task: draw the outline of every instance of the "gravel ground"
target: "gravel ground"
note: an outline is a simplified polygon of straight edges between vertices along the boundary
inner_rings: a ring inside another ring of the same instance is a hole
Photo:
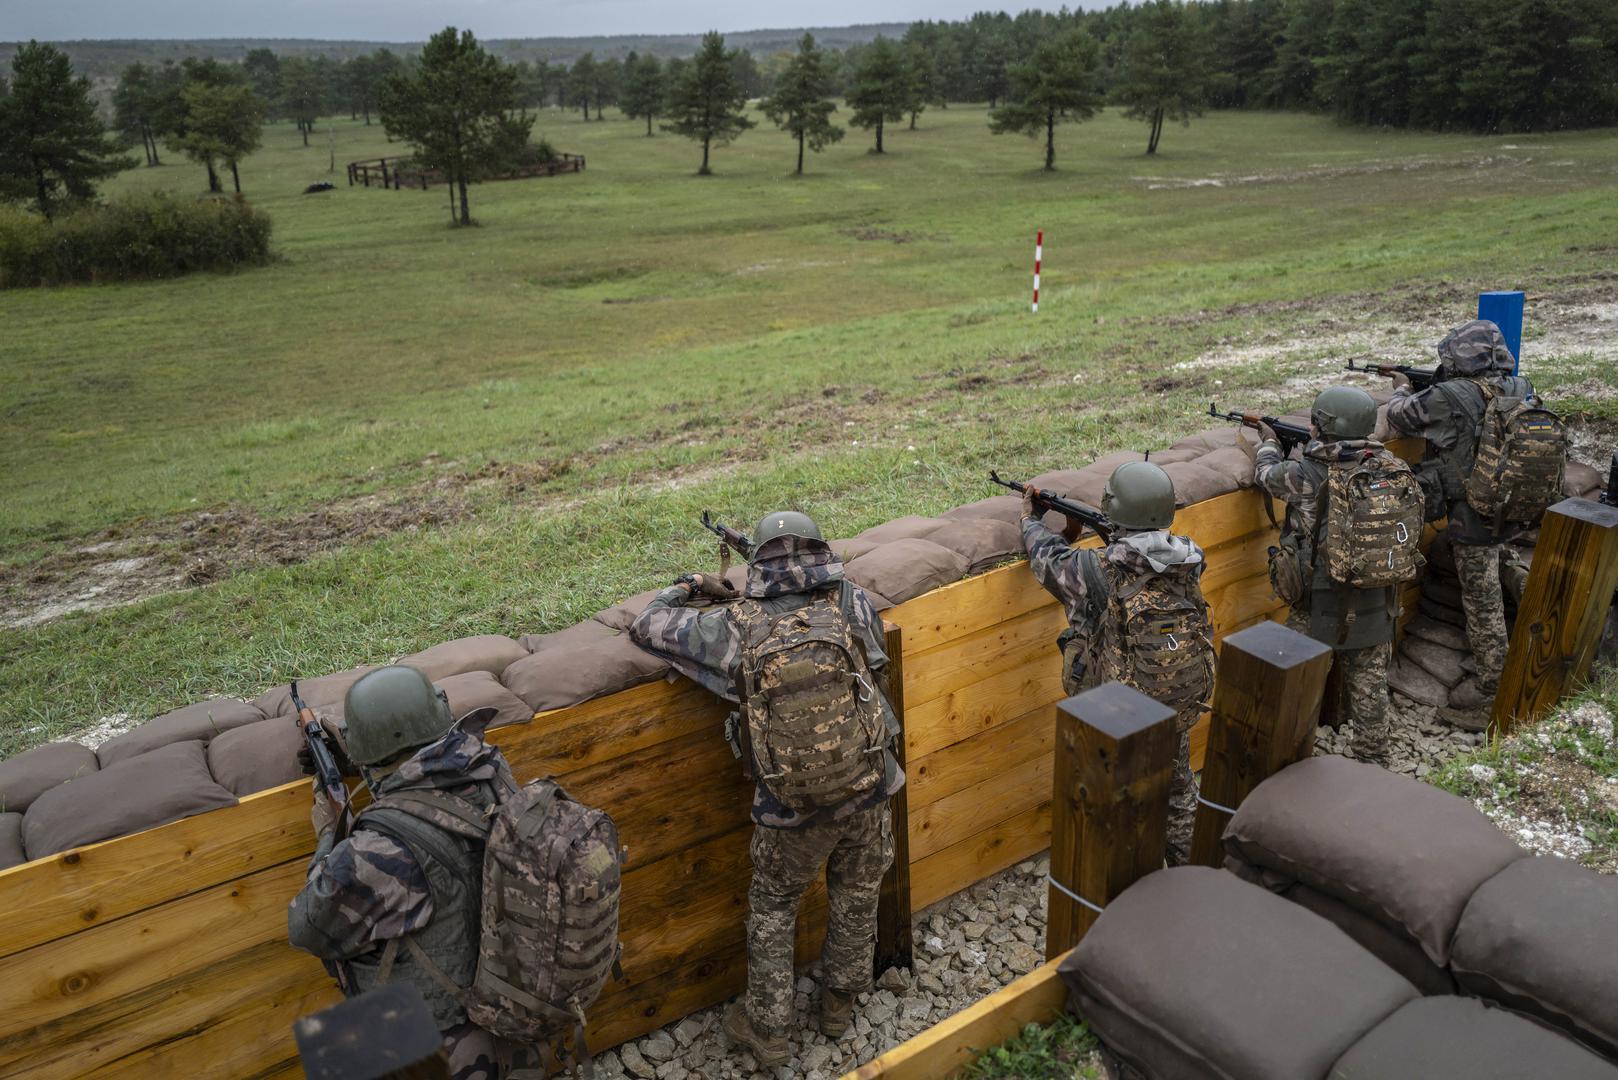
[[[708,1008],[597,1058],[598,1075],[646,1080],[795,1080],[828,1080],[850,1071],[1042,964],[1048,856],[1042,855],[981,882],[920,912],[914,920],[915,971],[908,974],[891,968],[871,993],[859,996],[854,1023],[845,1039],[835,1042],[820,1035],[816,1027],[819,997],[818,978],[799,977],[792,1061],[769,1071],[758,1069],[750,1053],[734,1048],[718,1028],[725,1005]]]
[[[1438,767],[1457,755],[1469,752],[1487,741],[1484,734],[1459,730],[1439,718],[1435,708],[1418,703],[1393,690],[1389,695],[1394,713],[1393,751],[1389,767],[1394,772],[1424,780]],[[1325,726],[1317,728],[1316,752],[1320,754],[1342,754],[1348,757],[1353,725],[1346,723],[1337,731]]]

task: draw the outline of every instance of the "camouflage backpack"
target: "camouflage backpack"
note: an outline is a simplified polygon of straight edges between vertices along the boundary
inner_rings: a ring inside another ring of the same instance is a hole
[[[366,811],[390,810],[483,845],[477,969],[469,986],[456,986],[411,935],[402,943],[429,976],[463,1005],[471,1022],[502,1038],[542,1047],[571,1036],[575,1055],[587,1069],[591,1060],[585,1040],[585,1009],[594,1003],[617,964],[621,858],[616,827],[607,813],[575,803],[554,781],[538,780],[510,792],[489,812],[446,791],[407,790],[383,796]],[[399,939],[392,939],[384,952],[381,982],[385,982]]]
[[[1478,442],[1474,463],[1463,484],[1467,502],[1478,515],[1493,522],[1497,533],[1504,522],[1525,523],[1536,521],[1546,508],[1561,497],[1567,449],[1567,433],[1562,418],[1542,407],[1537,396],[1520,397],[1502,393],[1499,387],[1485,381],[1477,382],[1485,397],[1485,410],[1478,429]]]
[[[755,601],[743,600],[732,608],[743,636],[736,678],[752,774],[786,807],[798,813],[836,806],[874,790],[882,782],[887,731],[875,682],[833,590],[820,590],[806,606],[773,615]]]
[[[1387,588],[1409,582],[1419,575],[1424,563],[1419,547],[1425,520],[1426,495],[1410,466],[1383,448],[1372,446],[1359,451],[1348,461],[1333,463],[1327,472],[1324,544],[1328,577],[1337,585],[1353,588]]]
[[[1196,574],[1188,568],[1156,573],[1130,574],[1108,565],[1105,570],[1108,580],[1107,596],[1095,644],[1095,675],[1087,682],[1090,686],[1117,680],[1178,711],[1208,700],[1212,690],[1213,658],[1211,617]]]

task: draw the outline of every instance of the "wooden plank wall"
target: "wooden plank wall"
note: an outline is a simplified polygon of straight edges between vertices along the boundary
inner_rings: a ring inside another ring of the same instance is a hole
[[[0,933],[0,1077],[204,1075],[221,1079],[296,1072],[290,1025],[295,1016],[330,1003],[336,994],[318,964],[285,944],[285,905],[301,884],[311,846],[306,782],[245,798],[238,806],[0,872],[0,896],[8,916]],[[578,797],[611,812],[629,849],[622,927],[626,983],[613,986],[591,1012],[593,1046],[609,1047],[732,994],[743,984],[749,791],[718,729],[725,711],[712,696],[684,681],[655,683],[550,714],[494,734],[521,779],[553,773]],[[927,594],[885,613],[903,632],[913,903],[920,909],[1048,846],[1054,703],[1062,696],[1054,645],[1064,615],[1020,563]],[[1220,636],[1278,613],[1266,579],[1265,549],[1273,533],[1259,496],[1247,490],[1182,510],[1175,525],[1208,550],[1207,590]],[[800,929],[800,960],[816,950],[824,913],[824,888],[815,887]]]

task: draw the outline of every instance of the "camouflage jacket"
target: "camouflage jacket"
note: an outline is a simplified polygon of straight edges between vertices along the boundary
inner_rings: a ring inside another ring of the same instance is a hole
[[[1038,582],[1064,605],[1070,625],[1077,629],[1091,625],[1097,620],[1105,596],[1096,594],[1106,588],[1106,577],[1101,568],[1103,563],[1133,575],[1160,573],[1177,566],[1195,566],[1194,575],[1199,578],[1205,566],[1203,550],[1191,539],[1160,530],[1122,533],[1111,544],[1099,549],[1072,548],[1061,534],[1050,529],[1038,518],[1024,518],[1022,523],[1023,539],[1032,572]]]
[[[1449,518],[1448,529],[1451,539],[1464,543],[1484,544],[1507,541],[1526,527],[1509,526],[1499,535],[1467,503],[1463,484],[1475,461],[1486,401],[1481,384],[1487,382],[1506,395],[1526,397],[1534,393],[1528,378],[1489,372],[1477,376],[1448,379],[1416,393],[1407,384],[1397,387],[1388,405],[1389,426],[1400,433],[1425,438],[1427,445],[1424,467],[1435,468],[1442,485]]]
[[[862,647],[871,673],[880,675],[888,665],[882,621],[864,590],[843,579],[842,563],[826,545],[788,537],[773,541],[749,563],[745,596],[761,601],[771,614],[805,606],[815,590],[837,587],[839,605]],[[735,677],[744,638],[728,607],[688,608],[686,590],[676,585],[661,592],[633,623],[629,632],[635,644],[666,659],[679,671],[728,701],[736,702]],[[758,824],[780,828],[796,828],[844,818],[887,800],[903,786],[904,776],[891,750],[886,756],[884,783],[868,797],[813,814],[800,814],[786,808],[761,784],[756,784],[751,817]],[[890,732],[898,733],[898,725],[888,699],[879,687],[883,710]]]
[[[323,835],[310,866],[305,885],[289,905],[288,931],[291,944],[324,960],[344,961],[371,954],[387,941],[420,931],[434,919],[435,911],[427,874],[403,843],[363,826],[334,846],[331,832]],[[429,788],[444,788],[469,797],[484,798],[491,782],[516,786],[502,753],[476,736],[456,729],[422,749],[375,785],[375,795]]]
[[[1329,577],[1325,559],[1316,558],[1325,523],[1328,471],[1332,462],[1349,460],[1365,449],[1382,449],[1382,443],[1366,439],[1326,442],[1316,439],[1305,445],[1297,459],[1286,459],[1278,442],[1262,441],[1255,456],[1255,482],[1260,489],[1287,504],[1281,530],[1280,545],[1296,550],[1307,599],[1296,606],[1311,616],[1310,636],[1343,649],[1366,647],[1392,641],[1394,624],[1387,590],[1338,588]],[[1350,618],[1349,638],[1340,641],[1339,628],[1345,618]]]

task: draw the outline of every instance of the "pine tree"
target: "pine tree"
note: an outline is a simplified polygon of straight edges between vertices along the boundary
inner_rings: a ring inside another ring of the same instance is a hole
[[[282,107],[286,115],[294,119],[306,148],[309,144],[309,136],[326,103],[327,93],[322,71],[304,57],[290,57],[281,64]]]
[[[1136,26],[1125,42],[1120,69],[1109,99],[1126,106],[1126,117],[1148,121],[1150,128],[1147,155],[1156,154],[1165,120],[1175,120],[1187,125],[1192,117],[1200,114],[1207,96],[1208,72],[1205,49],[1180,0],[1152,0],[1137,9]]]
[[[160,165],[157,136],[157,114],[159,106],[159,86],[153,72],[137,61],[125,68],[112,95],[115,128],[132,141],[137,139],[141,142],[147,167]]]
[[[649,54],[641,58],[632,52],[625,58],[623,89],[620,107],[628,118],[645,118],[647,137],[653,136],[653,118],[662,111],[666,93],[666,88],[663,68],[656,56]]]
[[[668,121],[661,126],[666,130],[702,142],[704,156],[697,175],[711,175],[710,152],[712,145],[724,146],[756,123],[744,113],[746,95],[736,78],[733,63],[735,52],[725,50],[724,39],[717,31],[709,31],[704,37],[696,55],[682,66],[671,90],[667,111]]]
[[[179,141],[180,149],[195,161],[206,165],[212,192],[221,189],[214,166],[215,160],[222,160],[231,169],[235,193],[240,194],[239,162],[261,146],[265,106],[250,85],[213,86],[198,81],[186,85],[183,96],[187,112],[186,131]]]
[[[993,134],[1020,133],[1035,138],[1045,135],[1045,170],[1053,170],[1055,161],[1054,138],[1057,124],[1066,121],[1082,121],[1093,117],[1103,102],[1098,87],[1099,49],[1096,40],[1082,28],[1072,28],[1042,42],[1028,60],[1009,69],[1009,83],[1012,102],[991,111],[990,127]]]
[[[830,116],[838,108],[830,99],[831,79],[824,52],[816,46],[813,35],[805,32],[798,49],[778,78],[774,93],[761,102],[761,108],[769,119],[796,139],[798,146],[796,174],[804,172],[805,147],[817,152],[843,137],[844,129],[831,123]]]
[[[568,84],[570,93],[575,103],[581,105],[583,121],[590,121],[589,107],[597,88],[597,65],[592,52],[587,52],[576,59],[569,73]]]
[[[18,48],[12,60],[12,75],[7,93],[0,97],[0,198],[32,202],[48,220],[63,204],[93,198],[95,182],[137,164],[110,139],[91,99],[89,79],[75,78],[67,55],[50,45],[32,41]]]
[[[902,50],[890,39],[879,36],[860,55],[853,82],[846,95],[851,111],[850,122],[855,126],[875,131],[874,153],[884,153],[883,135],[886,123],[903,120],[914,101],[914,84]]]

